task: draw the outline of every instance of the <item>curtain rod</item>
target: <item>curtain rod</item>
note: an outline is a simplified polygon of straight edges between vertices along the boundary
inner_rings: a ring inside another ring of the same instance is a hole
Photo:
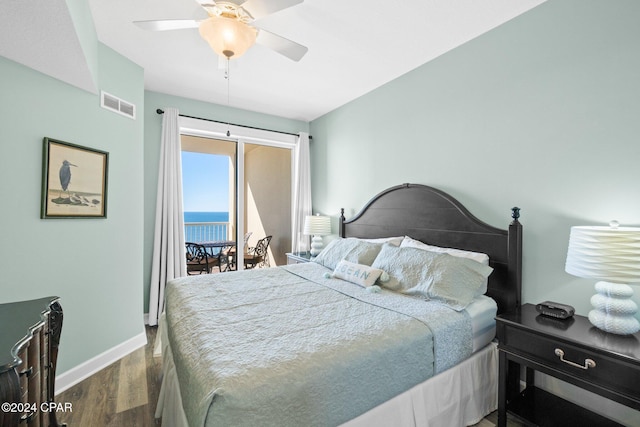
[[[295,136],[299,136],[299,134],[268,129],[243,125],[220,121],[212,119],[202,118],[180,114],[178,115],[182,117],[195,119],[208,121],[223,124],[252,129],[266,131]],[[157,114],[164,114],[163,110],[158,108],[156,111]],[[309,135],[309,139],[311,140],[313,136]]]

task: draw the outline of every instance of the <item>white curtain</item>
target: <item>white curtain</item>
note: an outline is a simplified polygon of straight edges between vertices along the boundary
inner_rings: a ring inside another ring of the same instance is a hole
[[[309,147],[309,137],[308,133],[300,133],[295,150],[294,181],[293,213],[292,218],[292,252],[305,252],[309,250],[309,237],[302,234],[305,217],[312,214],[310,162]]]
[[[167,280],[186,275],[186,265],[182,187],[181,156],[181,151],[178,110],[174,108],[166,108],[163,116],[162,125],[161,150],[159,166],[153,258],[149,302],[149,325],[158,325],[158,320],[164,309],[164,293]]]

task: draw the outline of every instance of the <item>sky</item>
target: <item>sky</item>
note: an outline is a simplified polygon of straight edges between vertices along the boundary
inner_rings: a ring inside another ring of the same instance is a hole
[[[229,157],[225,156],[182,151],[183,199],[185,212],[228,212],[229,190]]]

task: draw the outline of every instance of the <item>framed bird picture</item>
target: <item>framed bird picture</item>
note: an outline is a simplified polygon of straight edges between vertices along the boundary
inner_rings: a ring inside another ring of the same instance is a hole
[[[41,218],[106,218],[108,161],[108,153],[103,151],[89,148],[50,138],[45,137],[43,143],[43,161]]]

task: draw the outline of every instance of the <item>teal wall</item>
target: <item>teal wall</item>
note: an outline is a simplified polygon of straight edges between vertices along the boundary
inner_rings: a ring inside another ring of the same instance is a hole
[[[231,108],[211,103],[207,103],[160,93],[147,91],[145,95],[145,104],[144,119],[145,123],[144,174],[144,273],[144,312],[148,313],[148,301],[153,249],[153,241],[155,225],[156,202],[162,119],[156,112],[157,108],[164,109],[170,107],[177,108],[182,115],[197,117],[272,130],[293,133],[306,132],[309,128],[308,123],[264,114]]]
[[[342,206],[352,216],[368,199],[386,187],[407,182],[436,186],[452,194],[484,221],[501,228],[508,226],[511,206],[521,206],[524,229],[523,301],[534,303],[549,299],[574,305],[580,314],[588,314],[594,281],[576,278],[563,271],[571,225],[605,224],[614,219],[625,225],[640,225],[640,48],[639,2],[632,0],[550,0],[525,14],[338,109],[310,123],[314,211],[337,216]],[[640,304],[640,286],[635,286],[635,301]]]
[[[142,307],[143,217],[143,123],[140,117],[135,121],[101,108],[99,95],[84,91],[4,58],[0,56],[0,110],[0,196],[2,200],[0,219],[2,230],[0,241],[0,303],[55,295],[60,296],[64,312],[64,321],[57,374],[62,373],[144,332]],[[107,219],[40,219],[43,137],[49,137],[109,152]],[[103,45],[96,47],[98,72],[97,84],[99,88],[134,103],[142,112],[144,107],[143,69]]]

